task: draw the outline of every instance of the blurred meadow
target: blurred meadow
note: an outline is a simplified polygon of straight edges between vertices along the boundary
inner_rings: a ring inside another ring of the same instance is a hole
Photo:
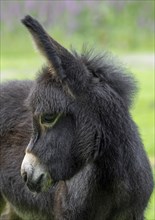
[[[28,33],[23,26],[20,21],[25,15],[29,14],[37,18],[46,28],[52,36],[54,38],[63,45],[69,49],[72,45],[79,53],[84,42],[94,48],[96,52],[109,51],[121,61],[135,77],[138,83],[139,91],[135,99],[134,104],[131,110],[134,119],[138,125],[144,144],[144,145],[154,171],[155,165],[154,134],[154,69],[154,25],[155,15],[154,9],[155,5],[153,0],[142,1],[138,0],[116,1],[109,0],[101,1],[82,1],[70,0],[57,1],[9,0],[0,0],[0,23],[1,27],[0,36],[1,65],[0,72],[0,78],[1,82],[14,79],[34,79],[37,72],[44,62],[44,59],[34,50]],[[153,194],[149,206],[146,212],[146,220],[155,220],[155,194]]]

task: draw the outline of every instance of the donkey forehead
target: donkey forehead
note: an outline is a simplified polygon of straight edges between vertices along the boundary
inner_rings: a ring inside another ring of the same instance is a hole
[[[71,98],[64,90],[62,86],[55,85],[50,83],[48,84],[38,84],[40,83],[36,84],[31,93],[28,99],[28,103],[34,112],[40,113],[61,112],[67,112],[73,100],[71,100]]]

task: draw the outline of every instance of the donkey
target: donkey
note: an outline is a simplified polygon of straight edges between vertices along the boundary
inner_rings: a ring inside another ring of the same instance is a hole
[[[26,16],[22,21],[30,32],[39,50],[47,60],[47,64],[41,71],[35,82],[18,82],[6,85],[2,92],[6,90],[6,96],[2,97],[2,104],[7,103],[8,107],[5,107],[1,114],[3,119],[1,125],[2,129],[2,164],[1,185],[2,198],[9,202],[21,219],[40,219],[75,220],[143,220],[146,207],[153,189],[153,181],[151,169],[139,135],[138,130],[130,115],[129,110],[136,87],[134,79],[127,74],[125,70],[117,65],[105,54],[101,56],[92,56],[91,52],[83,53],[80,57],[76,52],[71,53],[49,36],[38,22],[30,16]],[[11,154],[12,165],[6,160]],[[22,179],[19,175],[20,165],[22,161],[21,171]],[[28,144],[24,157],[24,148]],[[26,217],[27,212],[30,217]]]
[[[42,71],[35,83],[27,99],[27,104],[31,110],[33,121],[33,134],[26,150],[26,154],[23,160],[21,168],[21,174],[25,182],[31,191],[36,192],[45,191],[49,182],[62,184],[58,191],[61,195],[58,206],[59,214],[58,219],[120,220],[144,220],[144,210],[145,210],[153,188],[153,180],[150,166],[139,135],[138,130],[130,115],[129,110],[136,86],[134,80],[124,72],[124,70],[114,65],[111,61],[107,61],[106,56],[93,58],[88,54],[83,54],[80,56],[76,53],[72,54],[64,48],[48,35],[40,24],[30,16],[23,18],[23,23],[30,32],[40,52],[44,55],[48,62],[48,64]]]

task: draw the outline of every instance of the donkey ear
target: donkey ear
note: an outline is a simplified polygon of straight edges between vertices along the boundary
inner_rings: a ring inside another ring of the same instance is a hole
[[[61,47],[58,43],[51,39],[51,37],[50,37],[39,23],[39,22],[28,15],[23,20],[22,18],[22,22],[27,28],[30,32],[32,36],[37,47],[41,53],[45,56],[48,61],[50,66],[51,66],[52,72],[56,75],[60,75],[58,76],[62,79],[64,79],[66,76],[62,67],[62,63],[58,53],[57,52],[58,49],[60,52]],[[66,48],[65,51],[67,51]]]
[[[40,24],[40,23],[28,15],[22,21],[22,22],[27,28],[30,32],[38,48],[42,54],[46,57],[54,75],[58,75],[59,76],[61,80],[65,80],[67,86],[70,93],[71,94],[79,95],[85,88],[86,90],[86,84],[85,82],[88,74],[86,74],[88,71],[83,62],[75,58],[68,50],[63,47],[46,33],[46,32]]]

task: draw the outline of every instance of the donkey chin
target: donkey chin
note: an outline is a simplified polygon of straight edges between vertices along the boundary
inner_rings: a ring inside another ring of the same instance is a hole
[[[46,167],[42,164],[40,162],[36,156],[31,153],[26,153],[21,166],[21,175],[29,190],[35,193],[43,192],[48,190],[54,183],[50,176],[49,172],[48,172]]]

